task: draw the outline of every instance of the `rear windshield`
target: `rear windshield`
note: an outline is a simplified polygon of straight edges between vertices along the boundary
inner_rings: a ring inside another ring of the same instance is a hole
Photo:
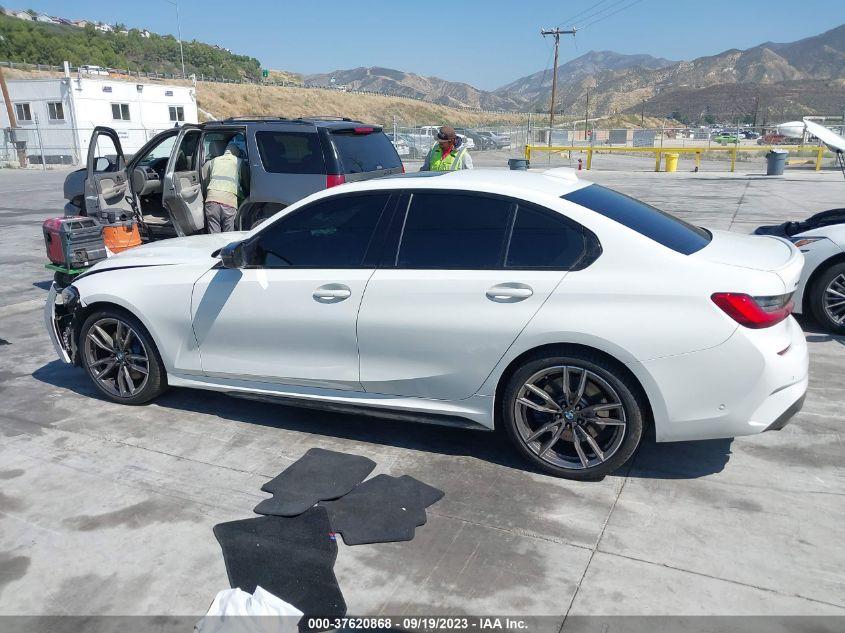
[[[673,250],[686,255],[692,254],[705,247],[712,239],[711,234],[704,229],[692,225],[676,217],[628,196],[595,184],[591,184],[561,197],[582,206],[620,223],[637,232]]]
[[[402,163],[393,145],[384,133],[379,131],[363,134],[355,134],[352,130],[347,131],[336,131],[331,135],[338,154],[344,173],[351,174],[369,172],[400,167]]]
[[[327,172],[322,150],[318,135],[314,133],[288,132],[272,132],[266,131],[256,133],[256,139],[262,163],[266,171],[272,173],[315,174],[323,174]]]

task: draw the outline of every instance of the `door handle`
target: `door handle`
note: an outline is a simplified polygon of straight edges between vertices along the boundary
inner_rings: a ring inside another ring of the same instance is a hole
[[[350,297],[352,293],[350,288],[346,285],[333,283],[324,285],[319,287],[313,292],[312,297],[317,301],[321,303],[338,303]]]
[[[503,303],[512,303],[521,301],[533,296],[533,289],[529,286],[525,284],[514,282],[508,282],[496,285],[487,290],[486,294],[487,298],[494,302]]]

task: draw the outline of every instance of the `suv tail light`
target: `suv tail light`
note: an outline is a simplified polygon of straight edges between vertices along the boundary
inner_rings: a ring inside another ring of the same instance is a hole
[[[772,326],[784,320],[791,314],[793,307],[792,294],[762,297],[753,297],[749,295],[740,293],[716,293],[711,296],[712,301],[727,314],[741,325],[754,329],[760,329]]]
[[[374,128],[372,127],[355,127],[354,129],[354,133],[357,134],[369,134],[374,132]]]
[[[335,175],[337,174],[327,174],[326,179],[326,189],[339,185],[346,183],[344,174]]]

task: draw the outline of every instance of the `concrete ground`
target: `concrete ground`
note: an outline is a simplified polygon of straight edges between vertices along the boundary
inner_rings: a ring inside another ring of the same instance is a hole
[[[811,351],[811,381],[805,408],[784,430],[741,439],[643,446],[630,466],[599,482],[575,483],[533,472],[494,434],[383,421],[238,400],[219,394],[174,389],[151,405],[130,409],[98,399],[83,372],[56,361],[40,313],[49,283],[40,228],[43,219],[61,214],[63,171],[0,171],[0,562],[0,614],[200,614],[228,583],[221,553],[211,529],[218,522],[250,517],[262,484],[314,446],[366,455],[378,463],[377,472],[412,475],[445,491],[445,498],[429,509],[429,519],[411,542],[347,547],[340,542],[336,573],[351,614],[544,614],[555,631],[568,615],[845,614],[845,464],[843,447],[845,338],[821,333],[810,319],[802,319]],[[742,231],[842,205],[845,183],[836,172],[791,172],[782,179],[748,175],[592,171],[589,177],[707,226]]]

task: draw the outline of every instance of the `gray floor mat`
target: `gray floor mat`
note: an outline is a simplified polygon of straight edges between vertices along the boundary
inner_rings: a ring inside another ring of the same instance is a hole
[[[272,493],[274,496],[259,503],[254,510],[258,514],[273,515],[289,517],[300,514],[320,501],[336,499],[346,494],[367,477],[375,467],[376,463],[365,457],[317,448],[312,448],[302,457],[273,479],[262,486],[263,491]]]
[[[319,504],[327,509],[332,529],[341,534],[346,545],[353,545],[411,540],[415,533],[415,528],[427,522],[425,508],[443,497],[443,492],[409,476],[395,477],[381,474],[361,484],[342,498]]]

